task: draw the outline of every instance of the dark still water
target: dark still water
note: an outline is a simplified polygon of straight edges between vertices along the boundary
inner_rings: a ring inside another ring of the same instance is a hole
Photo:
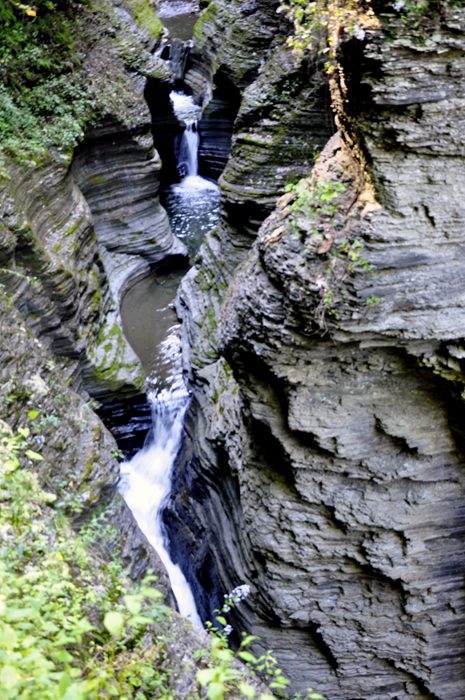
[[[192,38],[194,26],[199,17],[198,4],[181,0],[165,0],[160,3],[157,14],[165,27],[169,30],[171,37],[180,39],[186,41]]]
[[[150,388],[162,389],[173,382],[173,372],[179,373],[176,360],[180,354],[178,332],[180,327],[172,306],[181,278],[186,274],[186,269],[170,271],[159,276],[155,274],[145,277],[134,285],[123,297],[120,309],[125,336],[142,363]]]

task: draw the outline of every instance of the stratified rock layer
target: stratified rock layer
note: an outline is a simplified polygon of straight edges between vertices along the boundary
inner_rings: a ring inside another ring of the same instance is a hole
[[[381,29],[368,29],[365,42],[349,39],[341,48],[332,88],[340,134],[331,139],[314,168],[314,182],[342,185],[335,214],[327,215],[318,203],[298,215],[293,194],[284,197],[260,229],[257,242],[234,274],[233,231],[225,225],[204,244],[197,267],[184,281],[178,305],[191,347],[186,353],[195,398],[188,427],[192,446],[175,484],[176,492],[167,517],[173,537],[173,551],[198,591],[204,616],[209,618],[224,593],[243,581],[252,584],[252,599],[233,615],[232,624],[262,636],[261,648],[273,647],[283,668],[301,692],[311,685],[332,700],[462,699],[465,694],[464,635],[464,543],[463,364],[465,341],[462,232],[465,226],[461,104],[465,72],[465,13],[460,8],[426,24],[428,34],[421,43],[392,14],[390,42]],[[243,156],[239,145],[230,167]],[[242,227],[253,230],[249,219]]]
[[[86,128],[86,137],[73,154],[63,154],[52,148],[41,160],[6,161],[7,179],[1,182],[1,236],[2,278],[23,316],[48,348],[75,361],[73,388],[106,402],[118,396],[139,393],[144,385],[143,371],[138,359],[124,337],[119,311],[121,296],[131,282],[150,271],[150,267],[168,257],[188,255],[185,247],[172,235],[167,217],[158,200],[161,161],[153,146],[150,111],[143,97],[147,81],[165,91],[172,76],[166,63],[149,52],[156,44],[155,38],[139,27],[125,7],[106,5],[97,18],[83,9],[81,19],[80,39],[87,48],[82,68],[82,81],[100,93],[94,97],[98,114]],[[113,29],[107,31],[109,21],[119,30]]]
[[[102,553],[108,561],[119,556],[133,578],[140,581],[150,567],[156,572],[167,600],[172,602],[168,577],[158,557],[138,527],[130,511],[115,490],[119,477],[118,452],[115,440],[93,411],[90,404],[85,402],[68,386],[73,370],[73,363],[61,361],[57,363],[38,338],[34,336],[12,304],[0,297],[0,327],[2,338],[0,353],[0,415],[16,432],[18,428],[27,426],[30,431],[28,442],[30,448],[42,455],[43,461],[34,462],[41,484],[57,496],[56,505],[71,518],[77,518],[76,527],[88,521],[94,512],[104,512],[105,526],[117,526],[119,533],[119,544],[102,543]]]

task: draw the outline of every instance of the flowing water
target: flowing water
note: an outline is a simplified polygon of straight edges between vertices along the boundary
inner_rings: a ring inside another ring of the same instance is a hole
[[[200,15],[199,8],[197,3],[184,0],[162,0],[158,6],[157,13],[163,24],[169,31],[171,37],[179,38],[185,41],[189,40],[193,35],[194,26]]]
[[[189,394],[183,381],[179,326],[171,305],[184,271],[175,271],[167,274],[147,277],[132,287],[122,299],[121,314],[126,337],[143,364],[149,389],[147,396],[152,411],[152,428],[147,436],[144,446],[131,460],[122,464],[119,490],[132,512],[139,526],[158,554],[167,570],[180,613],[202,627],[191,590],[180,568],[171,561],[167,548],[167,538],[162,519],[162,511],[170,495],[172,471],[182,440],[184,417],[189,404]],[[196,126],[202,112],[187,95],[175,92],[172,98],[176,115],[186,126],[179,149],[177,165],[182,177],[181,182],[165,189],[164,200],[174,233],[184,241],[193,255],[207,232],[216,224],[219,214],[219,191],[216,183],[198,176],[198,158],[199,136]]]
[[[177,166],[181,179],[180,183],[171,185],[163,189],[160,194],[161,201],[168,213],[173,233],[184,242],[192,256],[194,256],[206,234],[215,227],[219,219],[219,189],[216,183],[198,175],[198,161],[199,135],[197,126],[201,116],[202,111],[200,107],[196,105],[191,97],[180,92],[172,92],[170,96],[173,104],[173,109],[178,119],[186,125],[180,144]]]

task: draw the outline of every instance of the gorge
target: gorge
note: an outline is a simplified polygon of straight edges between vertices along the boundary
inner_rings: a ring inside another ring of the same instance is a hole
[[[175,607],[166,573],[151,545],[162,542],[176,573],[181,571],[196,602],[180,612],[213,621],[227,593],[246,582],[252,594],[228,614],[233,648],[245,631],[257,636],[250,649],[257,655],[271,648],[295,692],[305,695],[310,685],[329,700],[462,700],[465,694],[464,628],[464,487],[463,414],[465,341],[463,247],[465,190],[463,108],[465,77],[465,10],[460,2],[411,2],[303,3],[318,14],[318,43],[309,41],[306,22],[273,0],[213,0],[200,8],[179,3],[188,25],[176,23],[176,3],[161,4],[159,14],[173,33],[170,37],[150,10],[142,16],[139,3],[117,0],[80,10],[79,66],[64,72],[66,87],[81,81],[88,93],[64,93],[75,109],[92,104],[92,116],[70,116],[82,131],[70,147],[51,131],[40,153],[24,125],[21,152],[7,126],[13,109],[2,92],[1,238],[2,420],[14,429],[28,424],[44,458],[36,468],[46,489],[65,492],[58,500],[79,527],[104,505],[121,541],[116,545],[98,544],[105,557],[120,557],[134,581],[155,569],[169,605]],[[197,633],[189,623],[177,622],[180,667],[193,655],[179,640]],[[195,670],[188,681],[178,681],[172,697],[190,697],[195,687]],[[95,413],[91,402],[126,454],[120,475],[114,440]],[[153,464],[168,463],[168,473],[152,475]],[[138,523],[117,493],[117,484]],[[299,49],[299,28],[307,44]]]

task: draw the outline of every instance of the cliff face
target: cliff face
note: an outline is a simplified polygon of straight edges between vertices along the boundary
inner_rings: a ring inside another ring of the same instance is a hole
[[[65,150],[43,142],[40,155],[7,155],[2,173],[2,279],[24,317],[48,348],[75,361],[74,387],[102,400],[139,391],[144,383],[142,367],[122,333],[119,305],[124,288],[136,277],[147,273],[152,265],[171,255],[187,256],[184,246],[172,236],[167,217],[158,200],[161,161],[153,147],[150,112],[143,96],[148,78],[153,85],[166,86],[172,78],[167,64],[151,53],[160,42],[145,28],[139,26],[125,5],[105,3],[96,14],[92,9],[81,8],[79,19],[81,26],[77,36],[84,58],[79,70],[84,92],[73,93],[69,98],[93,106],[81,128],[85,131],[85,137],[77,148]],[[77,128],[70,118],[69,129]]]
[[[42,571],[52,569],[49,557],[44,568],[43,561],[50,548],[53,557],[67,564],[56,577],[47,580],[47,605],[59,607],[63,588],[56,597],[55,582],[66,583],[71,575],[76,584],[73,591],[76,598],[84,581],[93,595],[92,606],[81,606],[80,621],[89,619],[99,632],[105,612],[96,596],[109,596],[109,605],[114,608],[119,597],[115,584],[127,586],[124,590],[133,594],[138,588],[131,589],[127,577],[138,583],[150,572],[158,577],[157,585],[167,604],[174,606],[167,575],[158,557],[138,527],[129,509],[116,491],[119,470],[116,443],[87,403],[68,387],[69,365],[56,360],[34,335],[11,304],[0,298],[0,422],[2,437],[1,485],[2,525],[0,532],[2,563],[7,562],[10,570],[17,571],[17,579],[23,581],[25,575],[37,582]],[[216,663],[211,658],[209,636],[176,613],[162,609],[155,624],[144,629],[143,656],[138,662],[158,673],[160,668],[167,671],[167,682],[175,697],[205,697],[195,677],[198,671]],[[5,624],[6,610],[23,611],[20,630],[24,633],[24,623],[33,613],[26,607],[28,598],[18,596],[14,607],[8,579],[2,569],[2,586],[8,605],[1,610],[3,626],[10,630],[16,625],[10,614]],[[41,639],[41,665],[46,660],[57,675],[63,670],[55,654],[60,642],[50,647]],[[29,689],[36,677],[28,673],[34,662],[28,655],[13,650],[15,666],[26,675]],[[247,680],[259,693],[266,690],[258,679],[246,671],[236,660],[233,664],[241,680]],[[21,438],[17,455],[19,464],[12,468],[5,456],[12,435]],[[89,645],[88,634],[79,643],[79,660],[87,654],[95,656],[95,645]],[[9,477],[13,471],[15,476],[22,474],[28,488],[18,492]],[[80,555],[71,571],[67,567],[79,546]],[[69,594],[65,601],[67,620],[75,619],[69,614]],[[65,658],[69,668],[77,659],[70,656]],[[115,668],[120,667],[121,659],[111,658]],[[91,697],[99,697],[100,690],[90,689]],[[19,649],[20,643],[13,637],[13,649]],[[131,639],[131,655],[138,640]],[[74,651],[73,642],[68,639],[67,648]],[[3,696],[10,692],[3,681]],[[121,685],[121,692],[128,692],[128,685]],[[55,627],[51,622],[49,626],[53,635]],[[42,499],[38,486],[45,490]],[[41,543],[46,553],[40,550],[37,541]],[[141,691],[139,683],[133,693]],[[48,680],[49,689],[55,679]],[[153,650],[160,652],[151,657]],[[105,676],[105,689],[109,682]]]
[[[252,584],[254,595],[246,611],[232,622],[262,636],[264,647],[271,647],[299,691],[311,685],[332,699],[462,698],[465,691],[463,558],[463,367],[464,348],[463,285],[464,176],[461,108],[464,77],[465,13],[457,8],[415,30],[389,14],[389,30],[368,29],[365,40],[349,39],[339,47],[337,69],[331,82],[339,133],[329,141],[314,168],[306,195],[286,194],[261,228],[249,252],[245,250],[271,202],[271,188],[259,188],[253,178],[272,182],[272,148],[254,152],[269,153],[270,173],[254,164],[247,184],[248,143],[241,131],[259,90],[260,78],[246,90],[235,128],[232,158],[222,178],[223,223],[202,248],[198,264],[183,283],[178,304],[190,349],[185,355],[195,397],[188,427],[191,444],[167,518],[173,538],[173,553],[184,565],[209,617],[223,593],[244,580]],[[325,113],[305,100],[303,133]],[[287,124],[300,97],[294,96],[276,122]],[[323,203],[322,193],[331,194],[334,210]],[[258,134],[264,123],[251,127]]]

